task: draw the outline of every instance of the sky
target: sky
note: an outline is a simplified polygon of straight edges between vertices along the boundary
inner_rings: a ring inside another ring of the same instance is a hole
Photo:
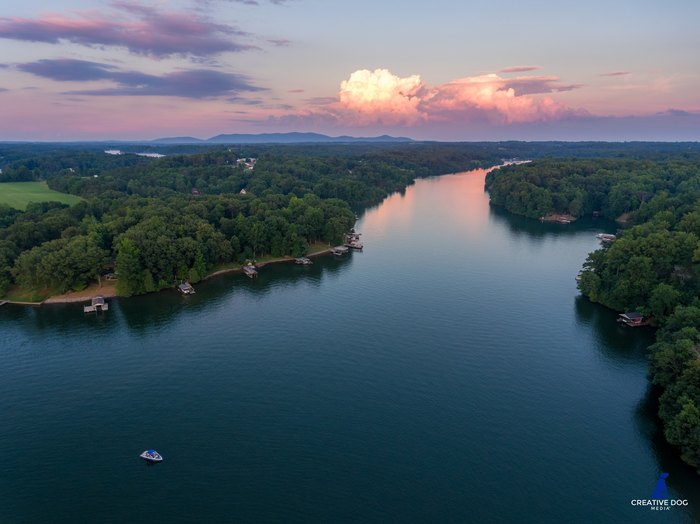
[[[0,13],[0,140],[137,140],[171,136],[209,137],[223,133],[316,132],[332,135],[373,136],[387,134],[423,140],[693,140],[700,140],[700,3],[695,0],[534,0],[397,2],[316,0],[61,0],[5,3]]]

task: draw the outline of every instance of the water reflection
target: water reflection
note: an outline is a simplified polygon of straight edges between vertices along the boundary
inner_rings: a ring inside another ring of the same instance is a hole
[[[578,295],[575,299],[576,323],[595,331],[598,350],[611,361],[627,360],[637,362],[646,357],[648,346],[653,343],[655,330],[651,327],[631,328],[624,326],[617,322],[617,315],[614,311],[599,304],[595,304],[582,295]]]
[[[660,390],[649,383],[633,414],[635,429],[641,436],[658,465],[658,472],[669,472],[667,483],[672,497],[689,500],[689,507],[682,510],[676,508],[673,518],[677,521],[700,522],[700,492],[698,488],[698,473],[680,459],[678,450],[665,440],[661,423],[657,415]],[[593,349],[607,361],[626,368],[635,367],[646,371],[648,367],[648,349],[655,339],[655,329],[651,327],[631,329],[617,323],[617,312],[595,303],[579,294],[574,299],[574,321],[579,328],[593,333],[595,344]],[[599,218],[584,218],[570,224],[546,223],[513,215],[499,207],[490,205],[487,214],[492,224],[506,230],[513,239],[525,239],[529,242],[541,243],[550,238],[564,238],[598,231],[614,233],[619,229],[615,222]],[[629,498],[649,498],[657,478],[651,476],[648,480],[648,492],[630,493]],[[593,243],[592,250],[598,246]]]
[[[393,236],[403,228],[396,228],[397,223],[419,233],[426,227],[431,227],[442,219],[452,220],[464,227],[471,238],[488,236],[488,211],[489,205],[488,196],[484,193],[483,184],[484,177],[489,170],[479,169],[471,171],[430,178],[419,179],[403,193],[393,193],[379,205],[368,209],[362,218],[362,228],[377,238],[386,238],[390,232]],[[429,223],[424,219],[428,215],[432,219]],[[433,235],[442,233],[433,229]],[[449,178],[449,185],[444,184]],[[420,193],[420,198],[415,197]]]
[[[126,324],[133,333],[146,333],[155,325],[163,327],[180,320],[179,317],[184,314],[190,315],[212,313],[228,308],[244,316],[245,312],[238,309],[243,304],[250,300],[261,300],[276,289],[303,286],[320,287],[325,279],[338,277],[340,273],[351,267],[354,256],[362,256],[361,253],[351,253],[343,257],[323,256],[315,258],[313,266],[301,266],[291,263],[284,263],[268,265],[260,269],[257,278],[251,279],[240,273],[224,274],[196,284],[196,294],[185,296],[174,290],[166,290],[158,293],[136,297],[121,301],[119,309]]]
[[[678,450],[669,444],[664,437],[662,427],[657,415],[659,403],[658,399],[662,391],[658,388],[650,385],[644,396],[640,401],[634,414],[634,418],[637,429],[646,438],[659,466],[659,472],[665,472],[669,473],[666,483],[669,489],[669,495],[673,498],[687,499],[689,503],[687,510],[694,519],[687,522],[697,522],[700,518],[700,491],[694,488],[698,482],[698,472],[680,459]],[[649,479],[649,493],[639,494],[639,498],[649,497],[656,479]]]
[[[16,325],[21,327],[33,335],[47,333],[70,336],[82,328],[94,329],[95,334],[104,334],[113,330],[113,323],[109,318],[113,316],[112,308],[107,313],[87,314],[83,313],[83,303],[74,304],[56,304],[41,306],[28,306],[9,304],[3,307],[0,313],[0,322],[12,322]]]
[[[156,492],[171,522],[191,508],[191,499],[217,501],[203,520],[223,521],[220,502],[237,492],[243,515],[232,512],[229,519],[254,522],[284,520],[287,515],[304,515],[309,520],[338,522],[361,506],[368,520],[475,522],[591,522],[630,522],[629,498],[649,496],[658,469],[670,472],[669,487],[686,499],[698,482],[660,437],[652,396],[637,404],[647,385],[645,351],[653,331],[618,329],[615,313],[577,296],[573,277],[586,253],[597,244],[585,221],[564,227],[515,217],[490,209],[481,171],[418,181],[402,195],[392,195],[384,206],[368,210],[359,226],[368,248],[345,258],[320,257],[311,268],[282,263],[263,268],[256,280],[234,273],[196,284],[197,295],[185,297],[173,290],[110,302],[110,312],[100,316],[84,315],[79,304],[40,309],[0,307],[0,343],[8,342],[19,350],[2,352],[0,410],[5,416],[0,449],[11,450],[13,470],[0,490],[19,503],[8,522],[26,521],[31,493],[49,493],[45,506],[72,510],[71,492],[123,509],[125,499],[133,515],[113,520],[146,522],[152,497],[140,502],[138,494]],[[172,460],[154,478],[133,474],[136,454],[154,443]],[[99,441],[103,467],[86,475],[71,452]],[[200,461],[197,449],[223,449],[227,461]],[[636,522],[668,522],[668,516],[645,513]],[[67,494],[50,490],[58,478]],[[118,486],[122,491],[100,492],[104,486]],[[464,504],[466,492],[480,504]],[[687,512],[670,515],[677,523]]]
[[[583,231],[615,233],[618,229],[616,222],[600,218],[585,217],[568,224],[561,224],[536,220],[511,214],[502,207],[489,205],[489,218],[496,224],[505,225],[510,233],[515,237],[525,235],[529,238],[537,240],[547,236],[555,236],[564,237],[577,235]]]
[[[313,266],[300,266],[290,263],[271,264],[260,269],[258,278],[250,279],[239,273],[224,274],[196,284],[196,294],[185,296],[173,289],[168,289],[155,293],[121,299],[117,298],[109,299],[110,308],[108,312],[93,314],[83,314],[83,304],[55,304],[38,307],[32,307],[8,304],[0,308],[0,322],[12,322],[27,334],[34,335],[48,333],[61,336],[68,336],[89,330],[95,338],[117,332],[123,323],[136,335],[146,334],[153,326],[166,327],[179,320],[183,314],[203,313],[208,309],[216,310],[225,307],[230,307],[237,301],[254,299],[259,300],[274,290],[283,287],[311,286],[319,289],[325,279],[337,278],[352,266],[353,257],[362,256],[362,253],[351,253],[342,257],[327,256],[315,257]]]

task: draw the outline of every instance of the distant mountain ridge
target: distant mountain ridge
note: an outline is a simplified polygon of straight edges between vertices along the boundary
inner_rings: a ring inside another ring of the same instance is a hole
[[[166,144],[179,144],[198,143],[202,143],[205,141],[199,138],[191,137],[166,137],[164,138],[159,138],[152,141],[152,142]]]
[[[372,137],[356,137],[344,135],[334,137],[322,134],[310,132],[306,133],[298,132],[283,133],[241,134],[221,134],[204,140],[192,137],[166,137],[153,140],[152,143],[169,144],[179,144],[206,143],[219,144],[223,143],[240,144],[251,144],[274,143],[288,144],[295,143],[366,143],[370,142],[383,143],[398,143],[413,142],[413,139],[406,137],[395,137],[387,135]]]

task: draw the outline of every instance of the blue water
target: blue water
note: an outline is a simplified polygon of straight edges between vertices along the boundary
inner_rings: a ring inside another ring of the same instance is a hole
[[[524,220],[490,208],[483,187],[483,170],[420,181],[362,215],[357,227],[367,248],[348,257],[317,259],[313,266],[280,265],[263,268],[257,281],[233,274],[198,284],[195,296],[183,297],[172,291],[111,302],[109,313],[86,316],[78,305],[31,308],[3,306],[0,315],[0,523],[147,522],[482,522],[487,523],[694,522],[700,507],[700,476],[680,462],[661,438],[647,376],[646,348],[654,332],[618,328],[613,312],[580,298],[573,279],[588,252],[596,248],[595,232],[610,231],[611,224],[597,220],[564,226]],[[688,499],[689,506],[661,512],[631,505],[631,499],[649,499],[661,471],[670,473],[667,483],[671,499]],[[165,457],[163,464],[147,465],[137,455],[153,447]]]

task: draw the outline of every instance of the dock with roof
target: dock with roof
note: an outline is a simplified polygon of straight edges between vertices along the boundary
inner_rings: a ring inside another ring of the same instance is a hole
[[[109,305],[101,295],[96,297],[92,298],[90,305],[84,306],[84,313],[90,313],[95,312],[106,311],[109,309]]]

